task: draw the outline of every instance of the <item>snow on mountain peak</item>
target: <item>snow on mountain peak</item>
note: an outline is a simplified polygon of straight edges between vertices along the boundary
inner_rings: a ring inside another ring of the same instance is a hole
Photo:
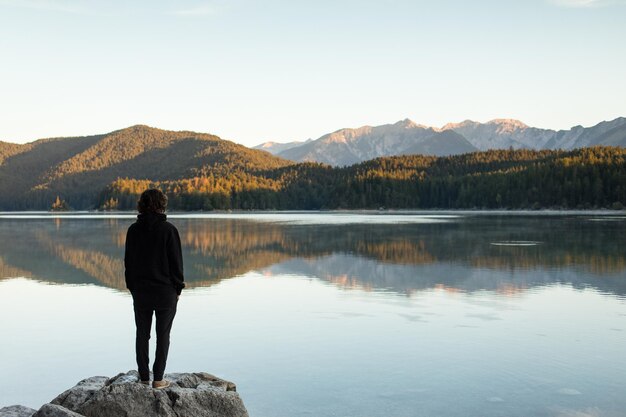
[[[514,119],[495,119],[485,123],[491,125],[498,125],[498,131],[503,133],[510,132],[517,130],[527,129],[529,127],[521,121]]]
[[[421,126],[408,118],[406,118],[404,119],[399,121],[394,124],[397,126],[398,126],[402,127],[406,129],[418,127],[420,127]]]
[[[461,122],[455,123],[454,122],[448,123],[441,127],[442,128],[436,129],[439,131],[452,130],[465,127],[474,125],[478,125],[479,123],[468,119]]]

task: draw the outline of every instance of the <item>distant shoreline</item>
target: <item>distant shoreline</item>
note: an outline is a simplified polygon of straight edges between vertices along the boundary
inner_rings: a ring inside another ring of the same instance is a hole
[[[180,218],[205,217],[231,215],[235,216],[242,215],[275,215],[328,214],[357,215],[415,215],[419,216],[458,215],[485,215],[542,216],[577,215],[620,216],[626,217],[626,210],[597,209],[579,210],[567,210],[547,209],[533,210],[513,209],[509,210],[503,209],[478,209],[474,210],[464,209],[398,209],[388,210],[357,209],[353,210],[243,210],[183,211],[166,211],[167,217]],[[27,217],[32,215],[50,217],[77,217],[86,216],[109,217],[136,217],[137,211],[112,210],[108,211],[97,210],[42,211],[32,210],[34,211],[0,211],[0,217]]]

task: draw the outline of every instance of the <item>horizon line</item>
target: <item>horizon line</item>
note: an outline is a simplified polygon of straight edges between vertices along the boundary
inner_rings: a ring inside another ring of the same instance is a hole
[[[445,126],[452,124],[459,124],[469,122],[483,124],[487,124],[498,121],[510,121],[519,122],[528,128],[557,131],[570,130],[576,127],[590,128],[604,122],[609,122],[626,117],[626,116],[618,116],[611,119],[604,119],[591,125],[585,126],[581,124],[577,124],[565,129],[557,129],[534,126],[529,125],[519,119],[513,118],[496,117],[483,122],[471,119],[467,119],[457,122],[448,122],[440,127],[433,125],[429,125],[418,123],[409,117],[401,118],[394,122],[375,125],[366,124],[354,127],[342,127],[328,132],[316,138],[309,137],[305,139],[293,140],[282,142],[274,140],[268,140],[262,141],[254,145],[246,145],[234,139],[228,139],[218,134],[207,131],[203,131],[186,129],[179,129],[156,127],[146,123],[137,123],[124,127],[111,130],[105,132],[81,134],[60,135],[41,137],[21,142],[17,142],[10,140],[0,139],[0,142],[22,145],[26,145],[32,143],[42,140],[85,137],[110,134],[117,131],[128,129],[139,126],[143,126],[154,129],[176,132],[189,132],[214,135],[222,139],[237,143],[250,148],[264,144],[269,142],[279,144],[284,144],[294,142],[303,142],[309,140],[316,140],[328,134],[340,131],[346,129],[357,129],[365,127],[376,127],[396,124],[405,121],[410,121],[420,127],[443,131],[453,129],[444,129]]]

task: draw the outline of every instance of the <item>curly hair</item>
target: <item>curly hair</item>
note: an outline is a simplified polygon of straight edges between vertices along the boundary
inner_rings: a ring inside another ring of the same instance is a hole
[[[168,198],[161,190],[157,189],[148,189],[143,192],[140,197],[137,203],[137,209],[139,213],[147,213],[149,212],[164,213],[167,206]]]

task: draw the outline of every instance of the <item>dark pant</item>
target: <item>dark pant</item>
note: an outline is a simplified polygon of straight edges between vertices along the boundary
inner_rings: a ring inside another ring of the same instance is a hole
[[[156,334],[157,338],[155,360],[153,366],[153,378],[158,381],[163,379],[168,353],[170,341],[170,332],[176,312],[177,302],[176,290],[167,288],[159,291],[143,291],[137,290],[132,293],[133,297],[136,328],[136,357],[140,378],[145,381],[150,379],[149,374],[149,343],[153,312],[156,316]]]

